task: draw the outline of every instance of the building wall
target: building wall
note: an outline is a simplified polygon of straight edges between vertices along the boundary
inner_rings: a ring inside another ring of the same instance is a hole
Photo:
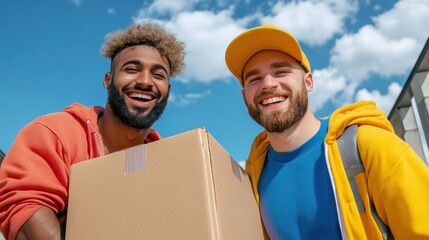
[[[404,87],[393,108],[388,117],[392,124],[397,135],[410,144],[420,157],[429,165],[429,151],[428,147],[429,139],[429,50],[429,39],[428,39]]]

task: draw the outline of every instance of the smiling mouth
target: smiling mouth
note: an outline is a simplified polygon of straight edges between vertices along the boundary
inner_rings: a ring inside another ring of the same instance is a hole
[[[260,103],[262,104],[260,105],[266,106],[270,104],[273,104],[285,101],[286,99],[286,97],[284,96],[275,96],[277,97],[272,97],[263,99]]]
[[[140,93],[131,93],[127,95],[129,96],[128,97],[132,98],[132,99],[144,102],[148,102],[153,100],[156,98],[152,95]]]

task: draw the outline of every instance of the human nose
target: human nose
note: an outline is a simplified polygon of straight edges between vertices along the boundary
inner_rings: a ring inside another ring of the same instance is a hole
[[[267,74],[263,77],[262,82],[262,88],[265,89],[269,89],[276,88],[278,86],[278,82],[276,78],[274,78],[271,74]]]
[[[148,71],[142,71],[138,76],[136,80],[136,83],[143,86],[152,86],[153,84],[152,78],[151,77],[151,73]]]

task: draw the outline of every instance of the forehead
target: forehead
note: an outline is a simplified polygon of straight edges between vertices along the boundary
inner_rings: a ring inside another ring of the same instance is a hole
[[[144,45],[134,45],[136,46],[131,46],[124,49],[115,56],[114,61],[118,64],[120,65],[127,62],[131,60],[137,60],[143,62],[149,63],[160,64],[164,65],[167,69],[170,69],[169,63],[168,59],[164,56],[160,54],[160,53],[155,47]]]
[[[261,51],[260,51],[255,54],[248,60],[243,69],[243,74],[255,68],[265,66],[272,66],[273,63],[290,63],[294,65],[299,65],[299,62],[287,54],[283,52],[275,50],[263,50]]]

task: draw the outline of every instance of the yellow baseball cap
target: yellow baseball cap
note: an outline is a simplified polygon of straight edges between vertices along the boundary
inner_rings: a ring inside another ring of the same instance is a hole
[[[239,81],[242,87],[243,85],[242,72],[245,65],[252,56],[258,52],[264,50],[277,50],[286,53],[301,63],[301,64],[307,72],[311,71],[310,64],[305,54],[301,49],[300,45],[293,35],[286,31],[269,24],[264,24],[264,25],[250,29],[242,33],[232,40],[228,46],[225,53],[225,60],[228,67],[231,72]]]

